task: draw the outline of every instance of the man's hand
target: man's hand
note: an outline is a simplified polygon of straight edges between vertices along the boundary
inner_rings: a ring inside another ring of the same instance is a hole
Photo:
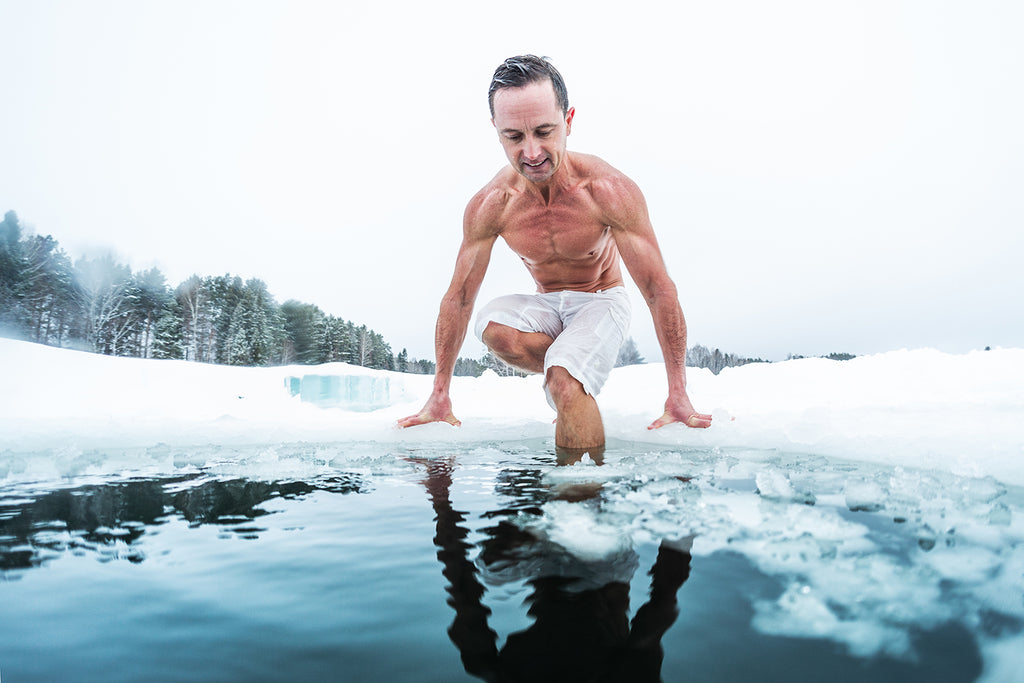
[[[448,395],[432,394],[424,407],[419,413],[398,420],[398,426],[404,428],[434,422],[444,421],[455,426],[460,426],[461,422],[452,413],[451,402]]]
[[[670,396],[665,405],[665,411],[662,416],[648,426],[649,430],[657,429],[667,424],[678,422],[682,423],[692,428],[709,428],[713,420],[711,415],[698,413],[693,407],[687,395],[684,395],[676,399]]]

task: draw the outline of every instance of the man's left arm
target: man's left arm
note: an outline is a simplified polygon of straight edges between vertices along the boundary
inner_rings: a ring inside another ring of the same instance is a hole
[[[705,428],[711,425],[711,415],[699,413],[694,409],[687,393],[685,367],[687,340],[686,325],[675,285],[669,276],[655,236],[643,195],[634,182],[624,176],[616,175],[598,182],[594,188],[595,199],[606,215],[622,260],[649,306],[666,367],[669,394],[663,415],[650,425],[649,430],[674,422],[680,422],[694,428]]]

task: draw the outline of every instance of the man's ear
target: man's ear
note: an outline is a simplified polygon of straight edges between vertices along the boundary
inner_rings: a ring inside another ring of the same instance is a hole
[[[570,107],[566,113],[566,135],[570,135],[572,123],[575,112],[574,107]]]

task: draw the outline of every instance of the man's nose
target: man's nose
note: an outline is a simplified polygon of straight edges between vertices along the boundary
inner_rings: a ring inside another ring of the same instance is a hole
[[[535,160],[541,156],[542,152],[540,143],[536,138],[530,137],[525,140],[524,155],[528,160]]]

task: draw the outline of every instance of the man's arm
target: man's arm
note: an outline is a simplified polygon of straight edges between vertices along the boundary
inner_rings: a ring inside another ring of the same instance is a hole
[[[489,263],[490,254],[498,233],[490,227],[493,223],[488,207],[488,196],[483,191],[472,199],[464,215],[463,240],[458,254],[451,284],[442,299],[435,330],[435,374],[433,390],[424,407],[419,413],[400,419],[397,424],[402,428],[437,421],[445,421],[457,426],[462,423],[453,415],[449,393],[454,367],[468,328],[475,300]]]
[[[674,422],[681,422],[691,427],[705,428],[711,425],[711,415],[698,413],[692,406],[686,388],[685,362],[687,343],[686,322],[679,304],[676,287],[669,276],[655,236],[642,193],[633,181],[617,173],[594,183],[594,199],[605,213],[624,264],[643,295],[650,309],[667,372],[669,394],[664,414],[650,425],[649,430]]]

